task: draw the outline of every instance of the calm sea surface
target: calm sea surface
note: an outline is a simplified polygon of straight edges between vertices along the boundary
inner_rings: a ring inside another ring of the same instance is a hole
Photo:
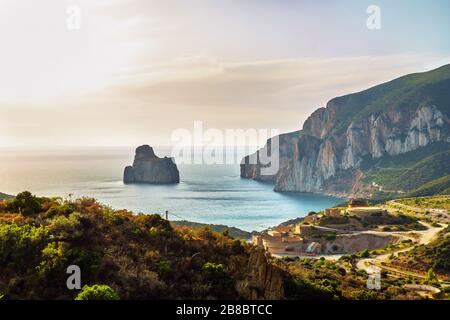
[[[239,165],[196,165],[178,164],[181,180],[179,185],[124,185],[122,181],[123,168],[132,163],[134,150],[126,148],[116,149],[48,151],[18,151],[6,150],[0,151],[0,192],[14,194],[24,190],[28,190],[38,195],[47,196],[91,196],[117,209],[124,208],[137,212],[152,213],[162,213],[169,209],[169,218],[175,220],[184,219],[197,222],[223,224],[240,228],[248,231],[264,229],[290,219],[303,216],[310,211],[321,210],[339,203],[342,199],[310,194],[286,194],[273,192],[273,185],[239,178]],[[156,153],[160,156],[167,154],[163,149],[156,148]]]

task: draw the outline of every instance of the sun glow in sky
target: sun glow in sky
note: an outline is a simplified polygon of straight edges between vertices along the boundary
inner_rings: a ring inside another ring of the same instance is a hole
[[[205,127],[222,129],[231,128],[276,128],[283,132],[298,129],[309,114],[335,96],[353,92],[407,73],[427,70],[450,62],[450,25],[448,1],[376,1],[381,9],[381,30],[369,30],[366,26],[366,9],[373,1],[279,1],[255,0],[245,1],[223,0],[200,1],[62,0],[0,0],[0,146],[16,147],[63,146],[117,146],[142,144],[169,145],[172,131],[179,128],[192,129],[194,120],[202,120]],[[80,9],[80,29],[67,28],[68,8],[74,5]]]

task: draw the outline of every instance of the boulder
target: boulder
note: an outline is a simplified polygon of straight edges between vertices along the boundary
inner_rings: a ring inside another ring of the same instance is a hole
[[[167,157],[161,158],[155,155],[153,148],[148,145],[143,145],[136,149],[133,165],[125,167],[123,179],[124,183],[140,183],[163,184],[168,184],[179,183],[179,171],[173,159]]]

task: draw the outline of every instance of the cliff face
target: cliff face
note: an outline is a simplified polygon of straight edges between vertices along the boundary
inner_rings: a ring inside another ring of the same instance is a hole
[[[247,263],[239,266],[239,273],[247,276],[236,282],[236,289],[240,296],[244,297],[251,300],[262,299],[278,300],[284,298],[284,272],[268,262],[264,251],[256,250],[250,253]]]
[[[406,76],[362,92],[333,99],[326,106],[315,111],[305,122],[302,130],[292,133],[280,136],[280,167],[278,173],[268,179],[275,182],[275,191],[318,192],[345,195],[357,192],[362,177],[361,164],[366,159],[375,160],[387,155],[394,156],[410,152],[440,141],[450,142],[449,116],[450,112],[450,65],[425,73]],[[267,179],[259,175],[258,164],[249,165],[247,156],[241,164],[241,178]]]
[[[143,145],[136,149],[134,161],[132,166],[127,166],[124,171],[124,183],[149,183],[162,184],[179,183],[179,172],[176,165],[172,159],[166,157],[162,158],[157,157],[151,147],[147,145]]]

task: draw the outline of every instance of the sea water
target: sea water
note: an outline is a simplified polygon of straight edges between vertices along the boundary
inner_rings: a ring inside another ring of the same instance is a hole
[[[117,209],[124,208],[135,212],[164,214],[167,209],[171,220],[187,220],[197,222],[233,226],[248,231],[265,229],[290,219],[305,216],[308,212],[322,210],[338,203],[343,199],[326,196],[304,193],[274,193],[272,184],[239,178],[239,163],[231,165],[178,164],[181,181],[177,185],[124,184],[122,180],[124,166],[132,164],[134,152],[132,148],[100,148],[102,149],[58,150],[34,150],[30,151],[4,150],[0,151],[0,192],[12,194],[27,190],[37,195],[44,196],[78,197],[85,196],[93,197]],[[155,148],[157,154],[161,156],[165,153]]]

